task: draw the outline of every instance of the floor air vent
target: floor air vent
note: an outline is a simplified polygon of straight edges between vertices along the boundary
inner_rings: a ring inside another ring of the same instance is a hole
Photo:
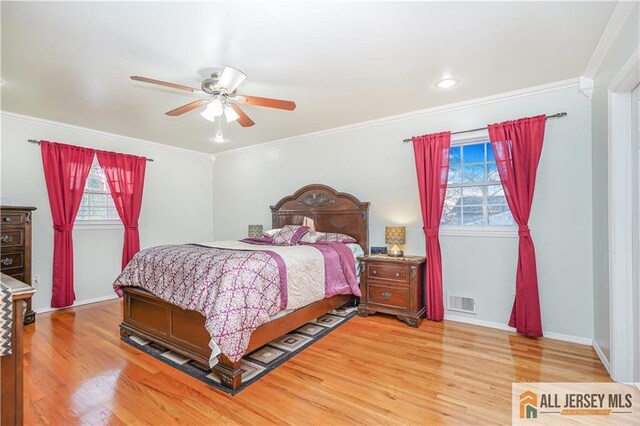
[[[456,311],[476,314],[475,305],[475,298],[471,297],[448,294],[448,305],[447,309],[452,311]]]

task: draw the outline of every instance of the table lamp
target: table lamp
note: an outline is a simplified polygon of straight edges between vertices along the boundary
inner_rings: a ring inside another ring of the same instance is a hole
[[[405,243],[406,228],[402,226],[386,226],[385,231],[385,241],[387,245],[393,245],[387,252],[388,255],[394,257],[403,257],[403,252],[398,245],[404,245]]]
[[[263,226],[261,225],[248,225],[248,236],[251,238],[260,238],[263,234]]]

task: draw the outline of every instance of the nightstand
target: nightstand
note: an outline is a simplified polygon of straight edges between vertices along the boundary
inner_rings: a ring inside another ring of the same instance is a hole
[[[426,310],[424,302],[424,274],[426,258],[421,256],[392,257],[385,255],[370,255],[357,258],[361,263],[360,286],[362,294],[357,311],[358,315],[363,317],[380,312],[395,315],[411,327],[419,327]]]

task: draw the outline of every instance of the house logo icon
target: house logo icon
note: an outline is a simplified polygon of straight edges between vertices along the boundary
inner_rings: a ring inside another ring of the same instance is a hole
[[[537,418],[537,411],[538,398],[537,394],[531,391],[524,391],[520,396],[520,407],[519,414],[521,419],[533,419]]]

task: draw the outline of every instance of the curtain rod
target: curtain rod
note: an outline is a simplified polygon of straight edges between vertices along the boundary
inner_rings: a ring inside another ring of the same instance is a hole
[[[41,141],[42,140],[39,140],[29,139],[28,142],[40,145]],[[151,158],[146,158],[146,161],[151,162],[155,161]]]
[[[454,132],[450,133],[453,135],[458,134],[468,133],[482,130],[486,130],[489,128],[487,127],[481,127],[483,128],[478,128],[459,131]],[[568,114],[565,112],[561,112],[551,115],[546,115],[546,119],[557,118],[561,118],[566,116]],[[403,140],[404,143],[411,142],[413,138],[409,138]]]

